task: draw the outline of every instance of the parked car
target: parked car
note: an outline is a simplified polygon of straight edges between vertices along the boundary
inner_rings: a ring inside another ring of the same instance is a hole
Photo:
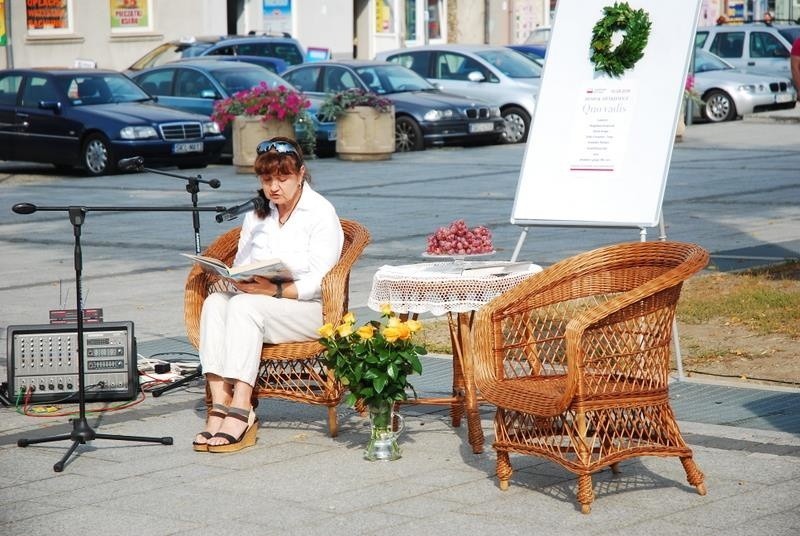
[[[202,56],[257,56],[278,58],[284,60],[287,64],[292,65],[303,63],[306,52],[297,40],[287,36],[282,37],[263,35],[254,36],[213,36],[191,37],[167,42],[158,46],[133,63],[128,69],[128,74],[150,67],[161,65],[178,59]]]
[[[542,67],[503,46],[445,44],[441,45],[428,45],[379,53],[376,58],[394,62],[409,68],[432,83],[446,91],[471,98],[479,98],[499,107],[506,124],[502,139],[506,143],[524,142],[527,138],[541,80]]]
[[[552,32],[552,27],[538,27],[531,31],[526,39],[525,44],[547,45],[551,36]]]
[[[126,76],[115,71],[88,69],[14,69],[0,71],[0,153],[0,159],[52,163],[59,167],[82,167],[89,175],[101,175],[115,171],[119,159],[142,156],[146,166],[175,165],[182,167],[202,167],[217,159],[225,141],[216,123],[207,116],[184,112],[157,105],[150,96]]]
[[[321,97],[351,88],[359,88],[376,93],[392,101],[395,108],[395,128],[396,150],[402,152],[422,149],[426,146],[450,143],[475,142],[495,142],[502,133],[504,125],[498,108],[480,100],[466,98],[443,92],[412,71],[394,63],[360,60],[318,62],[292,67],[283,74],[284,78],[307,94]]]
[[[796,103],[797,94],[790,80],[776,75],[760,75],[741,72],[722,59],[706,51],[697,49],[695,54],[694,69],[694,90],[698,92],[704,102],[703,106],[695,106],[693,116],[713,122],[729,121],[750,113],[779,109],[793,109]]]
[[[159,103],[177,109],[210,115],[217,100],[227,98],[236,92],[258,86],[263,82],[272,87],[284,86],[295,89],[291,84],[281,77],[253,64],[239,62],[219,61],[211,59],[194,59],[174,62],[142,70],[133,75],[133,79],[149,94],[157,97]],[[335,122],[319,120],[317,112],[322,100],[308,98],[313,102],[309,112],[314,125],[317,144],[319,152],[331,152],[335,141]],[[226,142],[221,154],[227,157],[232,155],[231,129],[229,125],[223,132]],[[302,140],[306,133],[304,124],[297,122],[296,127],[296,137]]]
[[[757,23],[698,27],[695,39],[695,46],[705,51],[710,52],[721,58],[734,67],[744,71],[758,74],[765,73],[777,74],[787,78],[791,76],[789,69],[789,59],[791,48],[791,42],[775,27]]]
[[[522,44],[520,45],[507,45],[507,48],[511,49],[525,56],[529,59],[541,65],[544,63],[546,52],[546,45],[534,45]]]
[[[186,58],[175,60],[176,62],[187,61],[197,61],[201,60],[216,61],[230,61],[257,65],[264,68],[273,73],[279,74],[286,70],[289,66],[287,62],[279,58],[263,56],[254,56],[238,55],[234,56],[216,55],[202,56]],[[129,74],[136,74],[135,70]]]

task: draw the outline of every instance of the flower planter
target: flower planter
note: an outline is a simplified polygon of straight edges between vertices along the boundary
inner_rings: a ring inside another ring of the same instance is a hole
[[[232,141],[233,163],[238,173],[254,173],[254,164],[256,157],[256,147],[262,141],[277,136],[282,136],[295,139],[293,124],[288,121],[268,120],[263,122],[260,117],[252,116],[236,116],[233,121],[232,128]]]
[[[371,107],[357,106],[346,111],[336,121],[337,134],[336,151],[339,158],[343,160],[360,161],[389,160],[395,149],[395,131],[394,108],[389,112],[380,112]]]

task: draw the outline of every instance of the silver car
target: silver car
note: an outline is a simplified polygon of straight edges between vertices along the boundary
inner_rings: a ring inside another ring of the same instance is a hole
[[[506,143],[514,143],[526,141],[540,85],[542,69],[538,64],[503,46],[444,44],[415,47],[379,53],[375,58],[395,62],[409,68],[447,92],[484,100],[500,107],[506,127],[501,139]]]
[[[694,116],[713,122],[732,120],[749,113],[780,109],[793,109],[796,103],[797,94],[790,80],[778,75],[759,75],[742,72],[717,56],[696,48],[695,65],[694,90],[698,93],[704,102],[703,106],[694,107]]]
[[[792,34],[783,32],[776,27],[755,23],[736,24],[697,28],[695,46],[718,56],[736,68],[753,73],[770,73],[790,78],[789,63],[791,43],[787,38]]]

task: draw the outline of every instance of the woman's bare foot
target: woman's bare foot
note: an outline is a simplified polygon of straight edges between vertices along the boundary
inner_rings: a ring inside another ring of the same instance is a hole
[[[205,450],[208,444],[208,440],[216,433],[219,431],[224,421],[228,411],[228,407],[222,404],[218,404],[214,403],[209,411],[207,417],[205,430],[202,432],[197,434],[193,443],[195,450]]]
[[[230,407],[227,416],[223,421],[221,427],[214,433],[219,435],[208,439],[207,446],[220,446],[232,443],[225,437],[221,437],[222,433],[234,438],[240,438],[249,427],[252,426],[255,420],[255,414],[252,408],[248,409]]]

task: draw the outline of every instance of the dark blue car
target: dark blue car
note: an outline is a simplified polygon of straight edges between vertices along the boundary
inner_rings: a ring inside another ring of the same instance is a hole
[[[62,69],[15,69],[0,71],[0,159],[50,163],[63,168],[81,167],[90,175],[101,175],[116,171],[118,160],[135,156],[143,157],[146,166],[202,167],[218,159],[225,140],[216,124],[207,116],[183,112],[160,106],[129,78],[115,71]]]
[[[546,52],[546,45],[538,45],[522,44],[520,45],[507,45],[507,47],[525,56],[541,65],[544,63]]]
[[[422,150],[427,146],[464,143],[495,143],[504,132],[505,124],[498,107],[478,99],[466,98],[441,91],[414,72],[400,65],[379,61],[355,60],[341,60],[307,63],[289,68],[282,76],[294,86],[302,90],[306,95],[322,99],[329,95],[343,90],[356,88],[375,93],[391,101],[395,109],[395,147],[398,152]]]
[[[133,79],[146,91],[151,95],[156,96],[160,104],[182,110],[211,115],[215,101],[227,98],[239,91],[259,86],[262,82],[271,87],[283,86],[294,89],[292,85],[279,76],[260,67],[246,62],[234,62],[209,59],[194,59],[177,61],[154,67],[148,68],[133,74]],[[300,122],[295,124],[295,136],[302,141],[307,134],[308,129],[313,128],[318,152],[329,152],[335,143],[335,122],[323,121],[317,117],[317,111],[321,103],[321,98],[310,98],[312,105],[308,112],[312,123],[311,127]],[[229,125],[223,133],[227,140],[222,152],[224,156],[232,155],[231,129]]]

